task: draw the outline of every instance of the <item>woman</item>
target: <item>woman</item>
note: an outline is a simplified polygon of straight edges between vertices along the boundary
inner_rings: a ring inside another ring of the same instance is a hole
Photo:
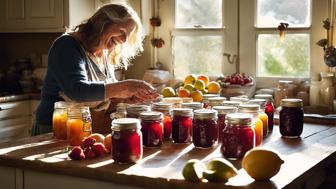
[[[130,59],[143,50],[142,45],[142,26],[139,18],[134,10],[127,5],[121,4],[110,4],[101,8],[90,18],[85,23],[78,25],[72,33],[63,35],[56,40],[49,51],[48,60],[48,68],[41,94],[41,101],[37,109],[35,122],[32,131],[32,135],[36,135],[52,131],[52,115],[55,101],[69,100],[89,104],[92,110],[101,110],[106,111],[110,105],[112,101],[134,103],[147,101],[155,99],[158,95],[154,88],[144,81],[134,80],[127,80],[118,82],[115,78],[114,71],[115,66],[126,68]]]

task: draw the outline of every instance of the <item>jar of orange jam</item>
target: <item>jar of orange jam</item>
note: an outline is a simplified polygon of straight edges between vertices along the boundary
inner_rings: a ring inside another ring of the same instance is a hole
[[[266,99],[253,99],[249,101],[248,104],[256,104],[260,105],[260,111],[258,115],[258,116],[263,123],[263,137],[266,137],[268,133],[268,116],[265,112]]]
[[[253,115],[253,119],[252,126],[254,127],[255,133],[255,146],[257,146],[261,145],[263,137],[263,123],[259,117],[260,107],[258,104],[243,104],[239,106],[239,112],[242,113],[252,114]]]
[[[163,103],[159,102],[160,103],[153,103],[152,106],[152,111],[154,111],[161,112],[163,115],[163,126],[164,132],[163,130],[164,138],[167,139],[171,138],[172,122],[172,117],[171,113],[172,109],[172,104],[167,103]]]
[[[70,146],[76,146],[81,145],[82,141],[84,138],[89,136],[92,132],[91,121],[91,117],[89,109],[89,107],[85,106],[75,106],[68,108],[67,129],[67,136],[69,143],[70,141]]]
[[[58,139],[65,140],[67,139],[67,109],[70,105],[71,104],[64,101],[59,101],[54,103],[54,108],[53,117],[52,122],[53,120],[53,133],[54,137]]]

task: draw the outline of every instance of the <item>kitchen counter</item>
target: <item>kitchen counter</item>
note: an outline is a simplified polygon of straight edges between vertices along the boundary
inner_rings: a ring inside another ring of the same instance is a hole
[[[0,103],[9,102],[17,101],[28,100],[32,99],[35,100],[40,100],[41,96],[40,98],[40,93],[31,93],[27,94],[23,94],[13,95],[0,96]]]
[[[166,141],[161,148],[144,148],[144,157],[139,163],[134,165],[114,163],[109,155],[99,158],[76,161],[70,160],[67,156],[66,150],[68,143],[64,141],[53,139],[51,134],[44,135],[0,144],[0,168],[5,176],[15,175],[15,188],[47,188],[99,188],[126,188],[180,189],[215,188],[283,188],[314,188],[327,178],[326,168],[336,164],[336,125],[305,124],[303,133],[300,138],[296,139],[281,138],[278,126],[274,127],[273,133],[266,138],[263,145],[272,147],[280,152],[285,162],[282,166],[280,172],[269,181],[259,182],[254,182],[241,167],[241,161],[231,161],[239,171],[238,175],[232,178],[226,183],[192,183],[184,181],[181,172],[183,166],[188,159],[196,158],[205,162],[215,157],[221,157],[219,146],[212,149],[197,149],[191,144],[174,144]],[[9,178],[5,180],[0,171],[0,183],[9,182]],[[67,187],[64,183],[72,182]],[[6,171],[13,173],[8,175]]]

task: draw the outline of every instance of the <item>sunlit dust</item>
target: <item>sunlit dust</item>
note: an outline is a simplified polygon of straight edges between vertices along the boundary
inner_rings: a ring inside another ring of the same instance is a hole
[[[103,161],[98,163],[87,165],[87,167],[92,168],[96,168],[108,165],[113,163],[115,161],[111,159],[109,160]]]
[[[167,167],[171,165],[182,156],[187,153],[195,147],[193,146],[195,145],[191,144],[190,145],[180,152],[176,157],[177,158],[175,158],[166,165],[165,167]]]
[[[40,146],[48,144],[56,143],[58,141],[49,140],[47,141],[40,142],[34,143],[33,143],[17,146],[6,148],[0,149],[0,155],[6,154],[17,150],[33,147]]]

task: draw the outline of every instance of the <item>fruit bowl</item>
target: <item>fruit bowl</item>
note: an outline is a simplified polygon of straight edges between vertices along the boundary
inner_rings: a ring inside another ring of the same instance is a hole
[[[249,97],[250,99],[254,95],[256,87],[256,83],[254,79],[250,76],[246,76],[245,74],[232,74],[232,75],[224,77],[219,78],[216,80],[220,83],[221,89],[221,96],[228,98],[235,96],[245,95]]]

